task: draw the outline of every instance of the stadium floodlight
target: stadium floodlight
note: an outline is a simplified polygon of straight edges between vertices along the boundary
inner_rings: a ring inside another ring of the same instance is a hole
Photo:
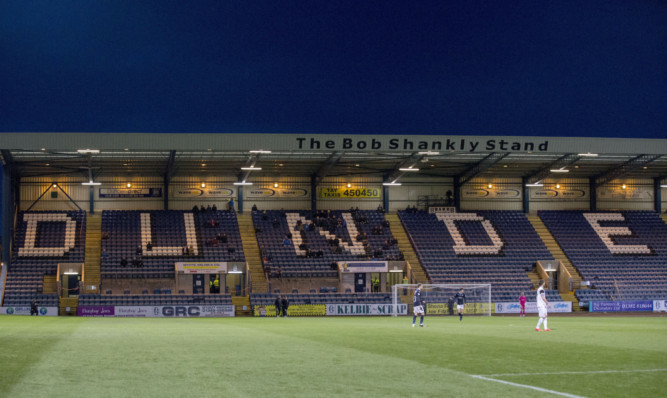
[[[250,150],[249,153],[258,154],[268,154],[272,153],[272,151],[268,150]]]
[[[401,183],[391,182],[385,182],[384,181],[383,186],[399,186],[403,185]]]
[[[85,186],[97,186],[101,185],[101,182],[95,182],[91,180],[87,182],[82,182],[81,184]]]
[[[452,297],[463,287],[466,297],[465,315],[476,315],[491,316],[493,305],[491,301],[491,284],[429,284],[423,283],[421,290],[422,297],[426,303],[426,315],[448,315],[448,300]],[[407,302],[411,303],[417,284],[397,284],[392,286],[392,300],[393,308],[399,309],[401,304]],[[408,304],[408,314],[412,314],[412,309],[411,304]],[[392,316],[398,316],[397,311],[392,311]]]
[[[524,185],[527,187],[542,187],[545,185],[541,183],[528,183]]]
[[[440,152],[432,151],[421,151],[423,152],[418,152],[419,155],[431,156],[435,156],[440,154]]]
[[[590,152],[586,153],[579,153],[578,156],[583,157],[598,157],[599,155],[595,153],[591,153]]]
[[[407,168],[399,168],[399,171],[410,172],[415,172],[421,170],[418,168],[409,167]]]
[[[234,182],[233,185],[241,186],[244,185],[253,185],[253,183],[251,182],[242,181],[240,182]]]
[[[96,149],[80,149],[76,151],[81,154],[99,154],[100,152],[100,150]]]
[[[253,167],[241,167],[241,170],[250,171],[255,171],[262,170],[262,168],[261,167],[257,167],[251,166]]]
[[[660,187],[663,188],[667,188],[667,184],[661,184]]]
[[[71,271],[69,272],[65,272],[62,274],[69,275],[78,275],[78,272]]]
[[[568,173],[569,171],[568,169],[562,168],[560,169],[551,169],[550,172],[555,173]]]

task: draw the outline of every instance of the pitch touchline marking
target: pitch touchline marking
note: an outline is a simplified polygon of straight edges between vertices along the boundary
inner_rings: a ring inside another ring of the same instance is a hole
[[[526,388],[538,391],[571,398],[585,398],[580,396],[547,389],[529,385],[515,383],[502,380],[495,379],[488,377],[477,375],[470,375],[471,377],[484,380],[489,381],[500,383],[517,387]]]
[[[589,374],[594,374],[617,373],[625,373],[648,372],[658,372],[667,371],[664,367],[663,369],[656,369],[634,370],[611,370],[589,371],[570,371],[554,372],[532,373],[514,373],[494,374],[484,375],[482,376],[490,377],[513,376],[528,376],[551,375],[566,375]]]

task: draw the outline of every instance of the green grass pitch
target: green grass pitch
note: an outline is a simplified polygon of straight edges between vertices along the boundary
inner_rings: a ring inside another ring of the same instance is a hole
[[[667,365],[667,317],[552,317],[549,322],[552,332],[535,333],[536,317],[465,317],[462,323],[456,317],[427,317],[424,329],[410,327],[412,317],[287,318],[149,319],[1,316],[0,321],[0,397],[332,397],[408,397],[533,397],[537,396],[638,397],[665,396]]]

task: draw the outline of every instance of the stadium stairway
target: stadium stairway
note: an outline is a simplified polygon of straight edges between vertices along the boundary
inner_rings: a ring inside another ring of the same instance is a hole
[[[385,218],[389,223],[391,232],[397,241],[399,249],[403,254],[406,260],[410,265],[417,282],[428,283],[429,281],[427,276],[415,252],[411,242],[397,214],[385,214]]]
[[[101,243],[101,229],[102,219],[100,214],[88,214],[86,218],[86,237],[85,250],[84,273],[85,278],[84,285],[84,293],[95,293],[99,290],[100,282]],[[92,290],[91,286],[95,286],[95,290]]]
[[[260,255],[256,236],[251,214],[247,213],[243,214],[237,212],[237,218],[245,257],[249,267],[253,293],[264,293],[268,292],[268,287]]]
[[[57,286],[56,275],[44,275],[43,280],[43,282],[42,293],[47,294],[56,294],[57,292]]]
[[[572,275],[573,285],[575,289],[584,289],[587,287],[581,286],[582,277],[576,268],[572,264],[556,241],[551,233],[538,215],[527,215],[528,219],[543,242],[549,251],[555,259],[560,261]],[[573,312],[580,311],[579,304],[573,292],[568,293],[561,293],[561,296],[564,301],[572,302],[572,306]],[[534,286],[538,283],[539,277],[535,271],[533,271],[528,273]]]
[[[660,218],[666,223],[667,223],[667,213],[662,213],[664,214],[660,214]]]

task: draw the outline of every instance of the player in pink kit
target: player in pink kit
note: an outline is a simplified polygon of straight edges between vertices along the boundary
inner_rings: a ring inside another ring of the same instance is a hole
[[[522,292],[520,298],[519,296],[520,312],[520,317],[525,317],[525,306],[527,299],[524,292]]]

